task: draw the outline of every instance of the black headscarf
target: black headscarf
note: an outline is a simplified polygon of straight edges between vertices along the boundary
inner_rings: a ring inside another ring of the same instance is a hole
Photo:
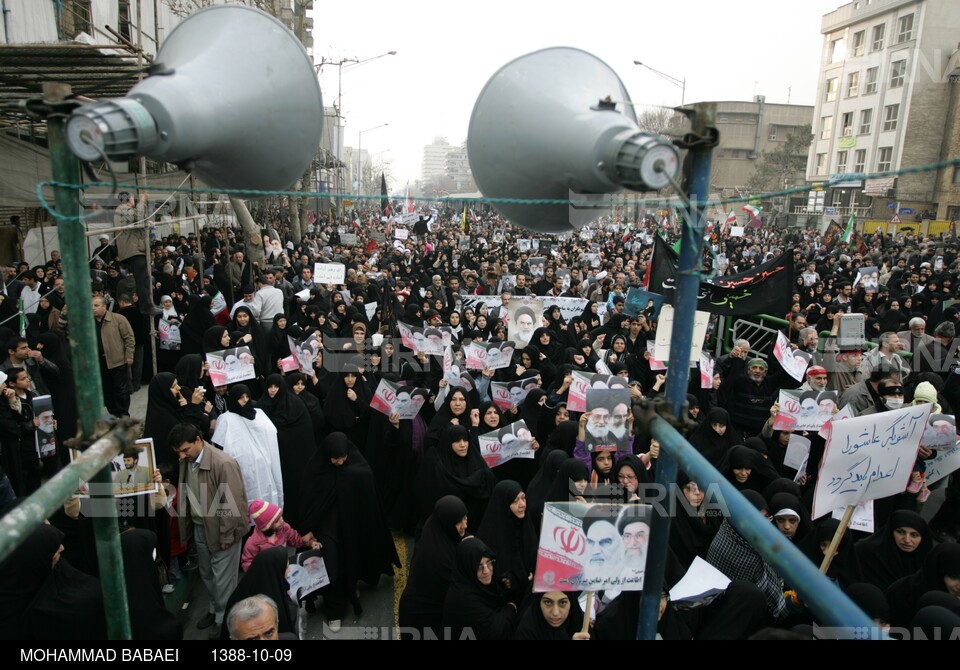
[[[445,597],[442,623],[444,627],[450,627],[451,639],[460,639],[464,629],[471,629],[477,640],[506,640],[512,635],[517,618],[516,608],[508,604],[502,592],[498,574],[495,569],[490,585],[483,585],[476,576],[481,560],[496,560],[496,555],[479,538],[471,537],[458,544],[456,555],[456,569],[452,584]]]
[[[568,420],[560,423],[551,433],[547,441],[547,449],[548,453],[555,450],[561,451],[569,457],[572,457],[575,446],[579,428],[578,421]]]
[[[40,524],[0,565],[0,638],[10,640],[27,639],[27,629],[22,614],[53,571],[52,558],[65,539],[64,533],[50,525]]]
[[[689,441],[714,467],[718,466],[721,460],[728,450],[737,443],[731,423],[729,413],[723,408],[716,407],[711,409],[705,421],[695,428],[689,437]],[[722,436],[717,434],[712,427],[713,423],[727,425],[726,430]]]
[[[301,400],[309,413],[314,432],[315,438],[320,438],[325,424],[323,410],[320,401],[314,394],[309,391],[309,387],[306,376],[302,373],[294,373],[285,376],[284,378],[287,385],[293,394]],[[305,386],[304,390],[298,395],[294,388],[299,382],[304,382]]]
[[[886,524],[871,536],[857,542],[854,548],[862,573],[863,581],[874,584],[882,589],[886,589],[894,582],[915,572],[921,568],[927,555],[933,547],[933,542],[926,522],[918,513],[907,510],[899,510],[892,513]],[[911,552],[905,552],[899,549],[894,538],[894,530],[901,527],[912,528],[921,534],[921,543]]]
[[[181,351],[186,354],[203,353],[211,350],[205,348],[206,334],[208,330],[217,326],[216,320],[210,311],[212,304],[212,298],[207,295],[202,296],[190,296],[189,301],[190,305],[180,327],[182,343]]]
[[[882,589],[873,584],[862,582],[858,582],[845,587],[845,594],[872,619],[890,623],[890,608]]]
[[[258,407],[264,411],[278,429],[297,426],[305,422],[309,423],[309,417],[305,405],[290,389],[280,374],[275,373],[268,376],[264,384],[264,391],[257,403]],[[271,398],[267,390],[272,386],[276,386],[279,391]],[[312,425],[309,432],[312,434]]]
[[[451,419],[456,418],[460,426],[466,427],[470,425],[471,404],[471,393],[459,386],[448,391],[444,404],[430,422],[426,437],[425,445],[429,451],[447,442],[446,433],[451,425]],[[451,401],[456,393],[461,393],[466,400],[465,410],[458,416],[454,414],[451,408]]]
[[[300,529],[303,533],[312,532],[324,547],[325,561],[332,580],[342,579],[348,594],[352,594],[358,579],[375,585],[381,574],[393,575],[392,565],[400,565],[391,534],[385,522],[372,470],[355,445],[341,431],[329,434],[305,467],[302,483],[303,498]],[[346,462],[339,466],[334,465],[330,459],[346,456]]]
[[[511,585],[510,591],[521,598],[529,582],[527,576],[535,571],[538,545],[538,541],[530,516],[525,513],[523,519],[517,518],[509,507],[523,491],[519,483],[509,480],[500,482],[495,486],[483,520],[476,533],[499,557],[497,568],[501,577],[509,578]]]
[[[737,490],[751,489],[762,493],[770,484],[780,478],[779,474],[773,466],[757,451],[745,445],[735,445],[727,451],[721,459],[717,468]],[[751,473],[746,482],[742,484],[736,480],[733,469],[749,468]]]
[[[861,580],[860,571],[853,549],[854,543],[849,533],[844,533],[835,555],[827,572],[827,576],[837,582],[842,589]],[[840,524],[839,520],[828,517],[819,522],[816,526],[814,532],[808,533],[806,537],[798,543],[798,547],[817,568],[822,564],[825,555],[821,549],[821,542],[831,542]],[[770,507],[774,507],[775,500]]]
[[[579,481],[589,481],[589,472],[587,466],[577,458],[568,458],[561,465],[556,477],[546,495],[544,502],[571,502],[576,497],[581,495],[573,484]]]
[[[549,491],[562,465],[568,457],[566,453],[560,450],[552,450],[541,458],[539,470],[530,483],[527,489],[527,516],[533,521],[535,528],[539,527],[545,501]]]
[[[446,495],[456,495],[467,505],[470,527],[475,529],[481,521],[488,500],[496,483],[496,478],[482,457],[477,444],[471,443],[465,456],[456,455],[452,447],[453,443],[470,439],[468,430],[462,425],[451,425],[447,431],[445,443],[427,451],[417,481],[417,486],[422,519],[428,515],[437,500]]]
[[[960,544],[951,542],[938,545],[927,554],[920,569],[912,574],[896,581],[886,591],[886,596],[891,608],[891,625],[898,627],[909,627],[918,609],[919,598],[931,591],[946,591],[944,577],[960,578]]]
[[[541,602],[546,593],[535,593],[533,600],[522,616],[514,636],[515,640],[540,640],[547,641],[572,640],[574,634],[582,630],[584,613],[578,600],[579,592],[567,592],[562,594],[570,600],[570,610],[567,618],[561,626],[555,628],[544,618],[541,606]]]
[[[224,350],[225,348],[222,344],[222,337],[225,332],[229,332],[226,327],[216,325],[207,329],[203,335],[203,349],[204,353],[210,353]]]
[[[53,557],[62,543],[64,536],[62,532],[43,523],[28,536],[0,566],[0,635],[3,639],[26,640],[106,640],[106,624],[100,581],[73,568],[63,557],[53,566]]]
[[[229,634],[226,617],[238,602],[254,595],[264,595],[272,599],[277,606],[278,620],[278,633],[296,633],[296,618],[291,612],[291,602],[288,595],[288,585],[285,578],[288,561],[288,554],[286,546],[278,546],[263,550],[255,556],[248,569],[241,578],[226,604],[224,624],[221,628],[220,639],[229,639]]]
[[[150,530],[133,529],[122,533],[120,537],[132,637],[135,640],[181,640],[183,635],[182,626],[173,614],[166,609],[160,586],[156,560],[154,556],[157,549],[157,535]]]
[[[467,514],[467,507],[457,496],[449,495],[438,500],[432,513],[425,523],[420,537],[415,546],[409,569],[406,586],[399,603],[399,623],[402,628],[432,629],[440,637],[442,621],[443,602],[456,568],[455,559],[457,547],[462,539],[456,527]]]
[[[176,464],[176,456],[167,447],[167,437],[171,429],[182,421],[179,400],[170,392],[176,379],[175,374],[168,372],[162,372],[152,378],[149,384],[146,416],[144,426],[144,437],[153,439],[155,451],[159,464],[164,465]]]
[[[181,387],[183,395],[188,398],[192,395],[193,390],[198,387],[203,385],[203,357],[199,354],[184,354],[179,360],[176,365],[175,370],[176,377]]]
[[[670,547],[684,568],[689,568],[696,557],[705,558],[710,545],[719,527],[721,521],[719,514],[707,516],[685,504],[679,504],[670,529]],[[680,471],[677,476],[678,495],[683,495],[682,490],[689,482],[700,483],[693,480],[684,472]],[[705,486],[700,486],[701,490],[705,490]]]
[[[229,412],[239,415],[243,418],[251,421],[255,419],[256,414],[250,390],[245,384],[238,384],[233,386],[228,390],[227,401],[227,408]],[[247,403],[241,406],[239,401],[243,395],[247,395],[248,399]]]

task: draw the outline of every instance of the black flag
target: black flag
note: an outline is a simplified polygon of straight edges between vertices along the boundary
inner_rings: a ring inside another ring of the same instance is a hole
[[[794,279],[793,256],[791,251],[745,272],[700,281],[697,310],[729,316],[762,314],[781,315],[789,311]],[[667,303],[673,305],[678,262],[678,255],[656,234],[651,267],[648,291],[664,295]]]

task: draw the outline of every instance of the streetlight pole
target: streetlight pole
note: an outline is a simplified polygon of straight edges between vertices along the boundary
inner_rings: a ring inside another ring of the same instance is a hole
[[[680,87],[682,91],[681,96],[681,108],[685,103],[685,87],[686,83],[685,78],[682,80],[671,76],[665,73],[655,69],[635,59],[634,64],[646,68],[676,86]]]
[[[343,147],[342,142],[342,132],[346,125],[339,122],[345,118],[342,113],[342,73],[345,64],[349,68],[355,68],[374,60],[390,55],[396,55],[398,51],[392,50],[382,54],[364,59],[350,58],[344,58],[337,61],[322,58],[316,69],[321,72],[324,65],[336,65],[338,69],[338,94],[334,105],[335,117],[338,121],[338,141],[338,146],[332,148],[336,153],[336,158],[340,165],[337,169],[338,176],[337,180],[338,184],[337,193],[344,194],[344,172],[342,158]],[[338,203],[338,208],[342,211],[342,198]]]
[[[374,127],[360,131],[358,137],[358,159],[357,163],[358,167],[358,195],[363,196],[362,169],[362,135],[389,125],[389,123],[384,123]]]

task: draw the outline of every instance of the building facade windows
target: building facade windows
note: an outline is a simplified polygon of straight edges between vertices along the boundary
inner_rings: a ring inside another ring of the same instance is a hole
[[[906,70],[906,60],[899,60],[892,63],[889,88],[898,88],[904,85]]]
[[[848,151],[844,150],[837,153],[837,162],[836,171],[839,173],[844,173],[847,171]]]
[[[865,84],[863,93],[866,95],[876,93],[878,84],[879,74],[879,66],[877,66],[866,70]]]
[[[859,149],[855,151],[854,158],[854,167],[853,172],[860,173],[865,173],[866,149]]]
[[[909,41],[913,38],[914,16],[915,15],[911,14],[906,16],[901,17],[898,21],[897,40],[897,44],[900,44]]]
[[[872,109],[861,110],[859,130],[857,134],[863,135],[870,134],[872,127]]]
[[[871,51],[879,51],[884,48],[885,30],[885,24],[878,24],[872,28],[872,40]]]
[[[846,97],[854,97],[858,95],[859,89],[860,71],[856,72],[853,72],[848,75]]]
[[[826,140],[831,139],[833,126],[833,116],[821,117],[820,132],[820,140]]]
[[[884,108],[884,118],[882,130],[885,131],[893,131],[897,129],[899,113],[899,104],[892,105],[889,105]]]
[[[882,147],[878,149],[877,168],[877,172],[885,172],[891,169],[893,147]]]
[[[825,90],[825,94],[824,98],[825,102],[831,102],[836,100],[838,87],[838,79],[834,77],[826,80]]]
[[[863,55],[865,46],[865,31],[862,30],[855,33],[853,37],[852,50],[852,54],[855,58]]]

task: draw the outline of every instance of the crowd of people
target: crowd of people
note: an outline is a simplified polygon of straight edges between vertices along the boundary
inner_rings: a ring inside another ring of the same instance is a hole
[[[628,310],[628,291],[645,286],[655,234],[667,234],[652,216],[600,224],[560,238],[521,231],[491,212],[430,211],[400,236],[396,225],[365,212],[333,221],[320,216],[301,240],[247,239],[230,228],[118,244],[105,235],[90,263],[105,410],[115,418],[129,414],[131,392],[148,386],[143,436],[152,440],[157,470],[140,477],[160,485],[120,511],[134,638],[178,639],[184,632],[161,598],[184,571],[198,564],[210,609],[198,625],[216,639],[295,638],[298,618],[321,610],[335,633],[350,606],[360,616],[359,582],[374,584],[400,566],[393,537],[416,541],[398,611],[402,638],[631,639],[636,635],[640,591],[599,592],[589,605],[582,592],[532,592],[544,506],[551,501],[639,505],[656,475],[659,445],[639,431],[629,406],[580,413],[569,408],[574,372],[620,376],[633,404],[662,395],[666,378],[647,348],[659,325],[655,303]],[[826,443],[815,431],[800,431],[812,444],[802,472],[783,462],[792,431],[774,430],[780,390],[835,393],[835,409],[849,406],[858,414],[887,412],[914,402],[934,402],[945,416],[960,408],[960,371],[957,367],[959,243],[950,236],[859,235],[850,243],[809,230],[747,228],[743,237],[709,236],[703,258],[704,274],[725,276],[746,271],[785,252],[794,254],[795,290],[782,298],[783,335],[811,360],[801,382],[786,374],[771,352],[740,338],[717,359],[709,389],[692,368],[686,411],[689,442],[817,566],[839,523],[828,516],[811,522],[811,506]],[[43,265],[4,268],[0,337],[7,343],[0,414],[1,502],[8,511],[70,460],[65,442],[77,428],[76,391],[67,341],[70,325],[58,252]],[[758,634],[809,637],[816,617],[803,602],[803,586],[789,584],[723,516],[703,501],[710,484],[681,473],[676,484],[685,501],[672,521],[658,635],[666,639],[746,638]],[[960,485],[955,475],[927,487],[920,468],[906,491],[874,502],[873,533],[848,530],[827,574],[880,626],[958,629],[960,617]],[[83,503],[72,501],[0,565],[0,605],[5,639],[102,638],[105,633],[91,525]],[[725,593],[699,608],[679,607],[668,592],[698,558],[708,561],[732,580]],[[535,456],[488,467],[478,438],[523,420]],[[314,593],[286,595],[292,551],[320,550],[330,582]],[[423,408],[411,419],[370,409],[381,380],[424,392]],[[468,343],[517,341],[508,367],[472,369],[465,363]],[[608,532],[643,564],[650,527],[645,518],[591,527]],[[56,452],[40,454],[32,400],[52,395],[57,435]],[[837,346],[841,316],[864,313],[867,345]],[[416,350],[400,334],[400,323],[436,339],[450,336],[447,356]],[[526,395],[506,406],[493,402],[491,382],[522,382]],[[147,216],[147,199],[125,196],[117,216],[130,225]],[[510,324],[510,303],[540,296],[543,313],[520,312]],[[317,264],[345,266],[341,283],[320,283]],[[920,512],[937,486],[946,490],[935,515]],[[725,337],[713,321],[707,335],[712,352]],[[920,448],[919,464],[936,451]]]

